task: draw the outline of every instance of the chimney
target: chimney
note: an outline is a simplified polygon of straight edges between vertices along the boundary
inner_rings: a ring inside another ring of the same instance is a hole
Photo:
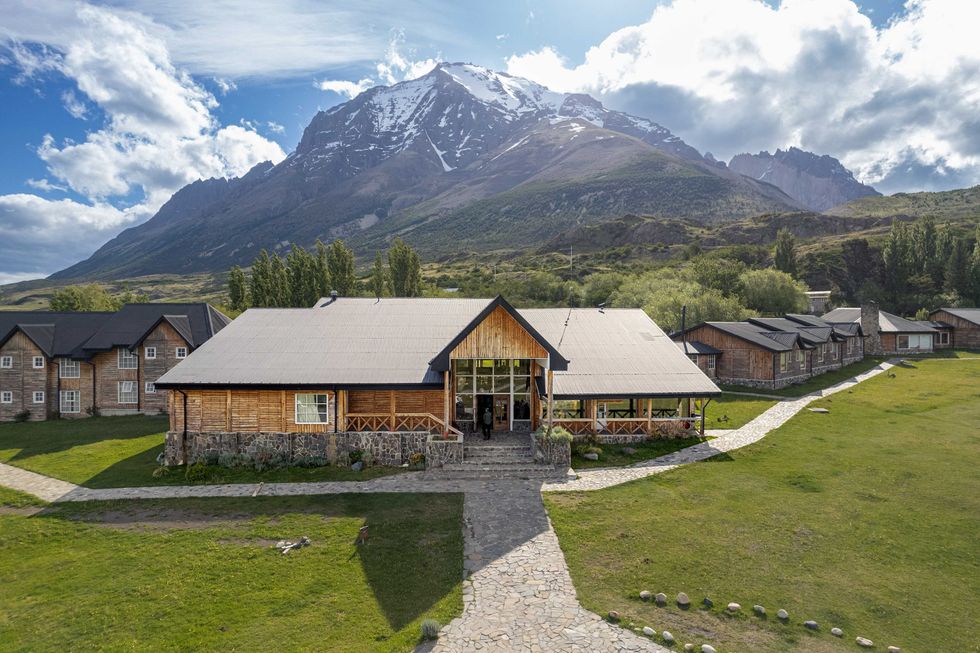
[[[330,294],[330,298],[326,301],[320,304],[319,303],[319,307],[325,307],[337,301],[338,296],[338,292],[335,290],[331,290]]]
[[[881,342],[879,320],[879,309],[877,303],[872,300],[861,305],[860,323],[864,338],[864,354],[873,356],[882,355],[883,351]]]

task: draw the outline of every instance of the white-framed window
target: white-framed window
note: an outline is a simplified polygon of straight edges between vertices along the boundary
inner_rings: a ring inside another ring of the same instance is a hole
[[[36,369],[43,369],[45,366],[45,360],[43,356],[34,356],[32,360],[33,368]]]
[[[138,356],[130,350],[121,347],[118,351],[118,369],[137,369],[138,365]]]
[[[155,384],[154,382],[145,382],[144,390],[145,394],[156,394]]]
[[[138,387],[136,381],[120,381],[118,384],[117,393],[118,403],[123,404],[133,404],[138,403]]]
[[[298,424],[325,424],[330,422],[330,398],[328,394],[312,393],[297,393],[295,396],[295,422]]]
[[[937,335],[937,344],[946,345],[950,343],[950,333],[947,331],[940,331]]]
[[[187,347],[179,346],[175,350],[175,358],[180,359],[186,358],[187,354]]]
[[[805,355],[803,350],[798,350],[797,353],[797,361],[799,364],[803,364]]]
[[[61,413],[80,413],[80,394],[78,390],[65,390],[60,392],[60,404],[59,408]]]
[[[912,334],[910,335],[897,335],[897,341],[898,349],[921,350],[931,350],[932,346],[932,338],[931,334]]]
[[[33,391],[33,404],[43,404],[45,401],[45,395],[44,391]]]
[[[59,360],[59,374],[60,378],[80,378],[80,361],[63,358]]]
[[[157,353],[157,347],[144,347],[145,358],[149,360],[156,359]]]
[[[11,391],[2,391],[0,394],[0,403],[9,404],[13,403],[13,395]]]
[[[698,355],[696,354],[687,354],[688,358],[693,362],[697,364],[698,362]]]
[[[716,363],[716,356],[710,354],[707,358],[707,364],[706,366],[707,370],[712,371],[715,369]]]
[[[8,355],[0,357],[0,368],[7,369],[11,369],[13,366],[13,357]]]
[[[781,352],[779,356],[779,367],[781,372],[786,372],[788,367],[788,354],[785,352]]]

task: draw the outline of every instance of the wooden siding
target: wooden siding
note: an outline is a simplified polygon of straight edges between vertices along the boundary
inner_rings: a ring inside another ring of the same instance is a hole
[[[963,349],[980,349],[980,326],[969,321],[956,316],[943,310],[934,311],[930,316],[930,320],[945,322],[953,326],[950,346]],[[938,348],[944,348],[948,347],[946,344]]]
[[[183,359],[176,358],[176,347],[186,347],[189,355],[191,348],[184,338],[170,325],[164,322],[156,327],[144,340],[138,351],[139,359],[139,381],[138,388],[140,395],[140,409],[145,412],[165,411],[167,406],[166,392],[161,390],[151,394],[145,392],[146,383],[155,381]],[[156,358],[151,359],[146,358],[146,350],[150,347],[156,347]]]
[[[347,392],[347,413],[373,414],[406,413],[424,413],[431,414],[442,420],[445,409],[443,390],[356,391],[352,390]]]
[[[708,325],[703,325],[687,333],[687,341],[699,341],[720,350],[722,354],[717,357],[715,375],[720,380],[740,379],[773,380],[774,362],[773,352]]]
[[[334,430],[334,401],[333,392],[328,390],[304,390],[299,394],[314,393],[331,395],[329,422],[324,424],[296,424],[295,419],[295,391],[285,390],[186,390],[187,431],[245,432],[325,432]],[[184,398],[179,391],[172,390],[168,392],[171,430],[183,430]]]
[[[92,361],[96,368],[97,385],[96,390],[96,404],[100,410],[109,411],[138,411],[139,403],[132,403],[122,404],[118,402],[118,382],[123,381],[133,381],[137,383],[138,398],[142,395],[141,388],[139,388],[140,374],[140,368],[143,362],[141,358],[137,358],[137,369],[119,369],[118,362],[118,351],[125,348],[116,348],[107,352],[101,352],[92,357]]]
[[[548,354],[544,347],[539,343],[502,307],[497,307],[471,332],[454,348],[450,355],[451,358],[471,358],[475,359],[504,358],[547,359]]]
[[[0,421],[9,421],[24,410],[28,411],[31,420],[46,420],[51,400],[51,384],[49,380],[51,361],[44,357],[43,352],[23,333],[17,331],[0,349],[0,356],[10,356],[12,360],[12,367],[8,369],[0,368],[0,392],[12,392],[12,403],[0,403]],[[33,394],[36,390],[45,392],[45,402],[40,404],[33,404]],[[42,356],[45,360],[45,368],[37,369],[33,368],[33,360],[34,356]]]

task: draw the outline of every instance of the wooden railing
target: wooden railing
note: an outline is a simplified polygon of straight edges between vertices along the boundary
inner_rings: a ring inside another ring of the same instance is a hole
[[[445,421],[433,415],[428,413],[348,413],[346,417],[346,431],[389,431],[443,433],[446,429]],[[461,435],[459,430],[451,425],[447,428],[449,433]]]
[[[686,417],[657,417],[650,419],[645,417],[629,418],[616,418],[598,419],[594,422],[588,418],[556,418],[553,424],[564,428],[574,435],[582,435],[594,433],[617,435],[646,434],[665,434],[687,430],[697,430],[700,420],[700,416],[695,415]]]

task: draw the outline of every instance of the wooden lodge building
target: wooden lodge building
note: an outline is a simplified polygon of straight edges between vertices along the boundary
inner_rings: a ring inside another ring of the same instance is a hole
[[[98,414],[163,413],[168,409],[167,394],[156,390],[155,381],[225,326],[230,319],[206,303],[181,304],[147,303],[126,305],[117,312],[84,312],[0,311],[0,422],[18,419],[43,420],[53,416],[72,418]]]
[[[725,383],[761,388],[778,389],[862,359],[864,355],[864,346],[860,324],[832,324],[814,316],[793,314],[780,318],[755,318],[742,322],[705,322],[672,336],[679,348],[712,378]]]
[[[952,347],[960,349],[967,349],[980,350],[980,308],[941,308],[931,312],[929,316],[933,326],[937,329],[937,348]]]
[[[480,419],[489,409],[494,432],[531,432],[550,421],[580,436],[590,434],[616,441],[703,431],[705,405],[720,391],[640,309],[515,309],[503,299],[430,298],[329,298],[308,309],[250,309],[156,383],[170,392],[171,429],[167,436],[166,459],[171,464],[230,455],[337,461],[354,451],[369,452],[377,464],[399,465],[422,453],[430,466],[461,461],[463,441],[476,431]]]
[[[837,308],[823,315],[822,320],[835,324],[860,324],[866,340],[865,347],[868,355],[912,355],[932,352],[936,349],[950,346],[949,341],[948,330],[926,321],[910,320],[879,309],[873,303],[860,307],[847,307]]]

